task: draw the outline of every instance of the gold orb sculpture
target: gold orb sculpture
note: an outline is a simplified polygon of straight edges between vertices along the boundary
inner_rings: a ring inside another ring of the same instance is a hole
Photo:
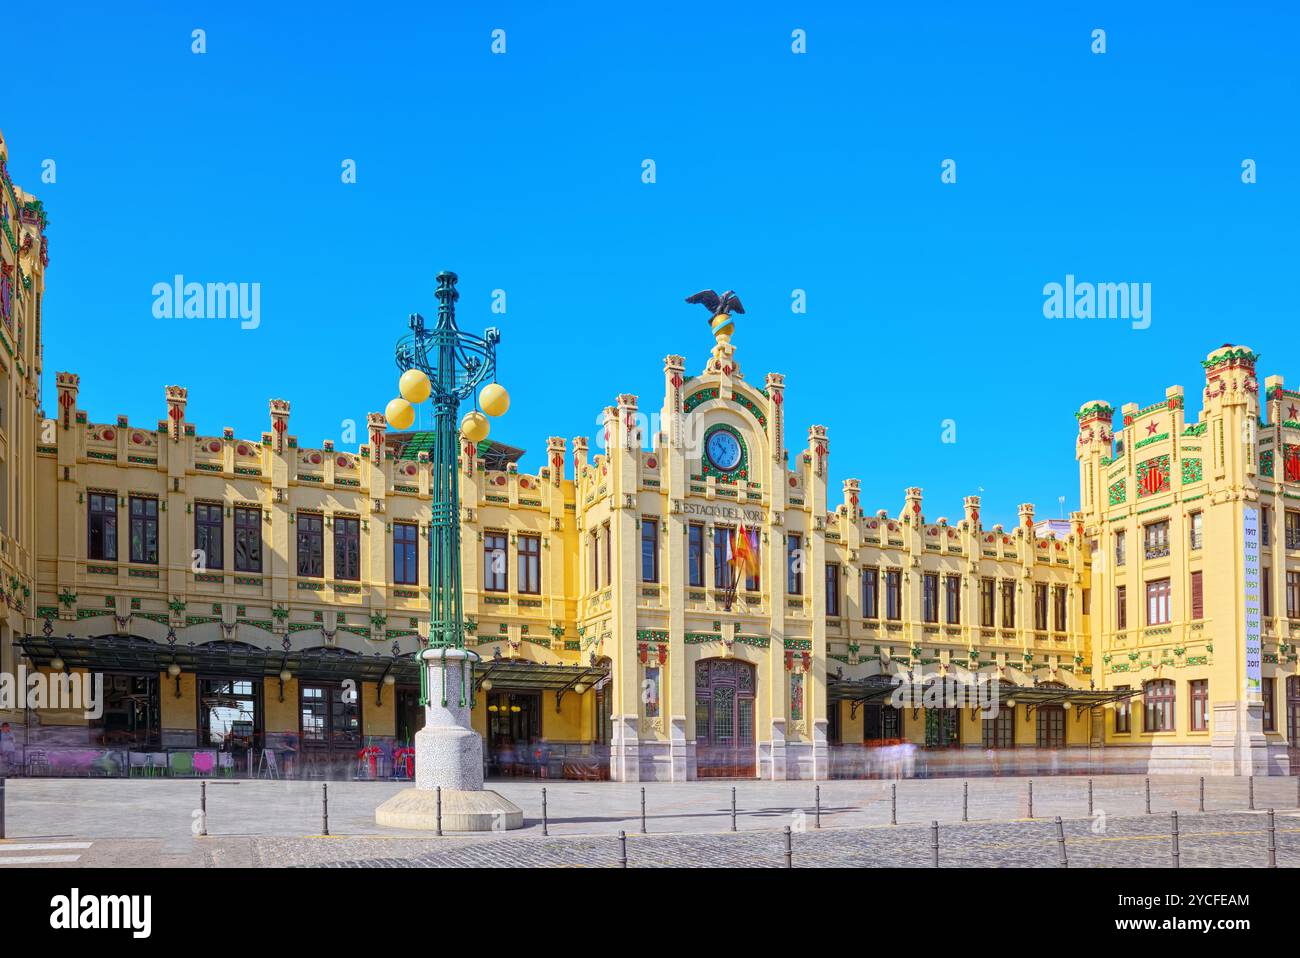
[[[481,412],[471,411],[464,416],[461,422],[461,431],[463,436],[470,441],[477,443],[487,438],[490,428],[488,419]]]
[[[399,430],[406,430],[413,424],[415,415],[412,405],[405,398],[398,397],[389,402],[385,411],[385,417],[389,425],[393,428]]]
[[[429,398],[431,391],[431,385],[427,376],[422,370],[412,368],[405,371],[401,376],[399,382],[399,393],[404,399],[413,404],[418,404]]]
[[[479,402],[482,409],[488,416],[496,417],[506,414],[510,404],[510,397],[505,388],[496,383],[489,383],[480,391]]]

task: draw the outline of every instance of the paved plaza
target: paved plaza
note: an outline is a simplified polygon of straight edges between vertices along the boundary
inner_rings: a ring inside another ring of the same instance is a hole
[[[1257,778],[1254,783],[1255,811],[1249,811],[1249,781],[1241,778],[1205,778],[1205,813],[1199,813],[1199,778],[1161,775],[1150,779],[1151,814],[1146,814],[1146,779],[1140,776],[1093,777],[1093,815],[1089,817],[1087,777],[1033,778],[1033,819],[1028,818],[1029,778],[820,782],[820,829],[817,825],[815,782],[743,782],[646,783],[646,835],[641,835],[640,784],[512,781],[489,785],[525,811],[525,828],[511,832],[443,836],[377,827],[373,808],[405,786],[397,783],[339,782],[329,784],[329,836],[323,833],[320,783],[225,780],[208,781],[206,831],[200,808],[200,780],[22,779],[8,781],[7,840],[0,843],[0,865],[67,867],[118,865],[248,867],[303,865],[408,866],[619,866],[619,830],[626,831],[628,867],[665,866],[781,867],[784,863],[784,826],[791,826],[794,866],[932,865],[930,821],[940,822],[940,865],[961,867],[1058,866],[1060,853],[1053,818],[1062,817],[1070,866],[1169,866],[1171,811],[1179,811],[1181,866],[1190,867],[1268,864],[1267,807],[1276,809],[1277,863],[1284,867],[1300,866],[1300,815],[1296,778]],[[542,787],[546,788],[548,835],[542,827]],[[731,788],[736,794],[736,833],[731,832]],[[963,786],[968,784],[967,822],[962,822]],[[897,787],[897,804],[891,824],[891,789]]]

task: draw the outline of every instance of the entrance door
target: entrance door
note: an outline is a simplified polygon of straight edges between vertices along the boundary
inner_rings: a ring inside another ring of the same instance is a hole
[[[756,771],[754,728],[755,704],[755,670],[753,666],[732,660],[706,659],[696,663],[695,675],[696,703],[696,760],[698,777],[755,777]]]
[[[199,683],[199,744],[201,748],[213,748],[230,755],[221,762],[229,762],[235,774],[244,775],[250,772],[248,763],[255,760],[262,738],[262,678],[200,678]]]
[[[425,726],[425,711],[419,701],[420,695],[418,687],[399,687],[397,691],[396,708],[396,740],[399,746],[413,746],[415,734]]]
[[[487,760],[489,772],[504,775],[525,775],[540,774],[545,756],[538,743],[540,739],[540,694],[535,692],[494,692],[489,694],[487,706]]]
[[[1038,748],[1051,749],[1059,749],[1065,747],[1065,738],[1066,708],[1058,704],[1044,704],[1035,709],[1037,717],[1036,742]],[[1066,690],[1066,686],[1059,683],[1041,683],[1038,688]]]
[[[1300,775],[1300,677],[1292,676],[1287,679],[1287,737],[1291,771],[1292,775]]]
[[[358,766],[361,743],[361,707],[359,694],[354,690],[331,684],[303,683],[300,688],[301,741],[305,774],[311,777],[332,778],[350,778]]]

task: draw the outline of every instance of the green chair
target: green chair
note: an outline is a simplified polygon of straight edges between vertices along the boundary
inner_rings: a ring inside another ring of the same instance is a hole
[[[181,776],[192,777],[194,772],[193,765],[193,754],[185,751],[169,752],[169,772],[172,777],[177,777]]]

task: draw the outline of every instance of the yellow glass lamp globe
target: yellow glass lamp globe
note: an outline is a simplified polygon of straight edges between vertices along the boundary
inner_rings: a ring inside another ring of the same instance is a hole
[[[488,416],[496,417],[506,414],[510,404],[510,397],[505,388],[495,382],[485,386],[481,391],[479,397],[479,405]]]
[[[414,421],[414,410],[410,402],[403,398],[398,397],[390,401],[386,408],[385,417],[389,425],[395,429],[404,430],[410,427]]]
[[[471,411],[464,416],[461,422],[461,431],[465,438],[476,443],[480,442],[487,438],[490,428],[488,418],[478,411]]]
[[[431,391],[431,385],[427,376],[421,369],[409,369],[401,375],[399,382],[399,393],[404,399],[413,404],[417,404],[429,398]]]

